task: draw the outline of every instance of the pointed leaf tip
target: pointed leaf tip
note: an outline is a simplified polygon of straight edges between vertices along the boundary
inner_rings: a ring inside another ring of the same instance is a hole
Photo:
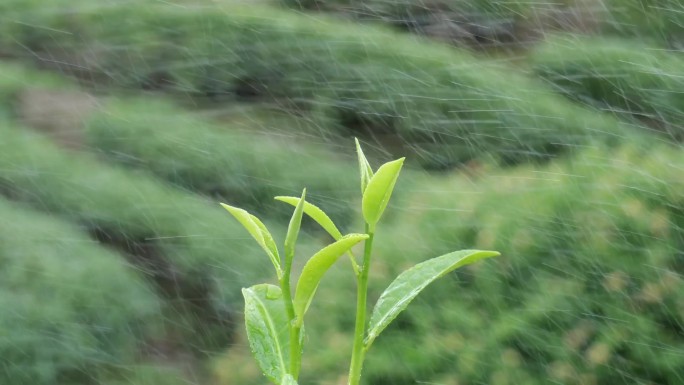
[[[370,165],[363,151],[357,138],[354,137],[355,142],[358,160],[360,174],[361,184],[361,194],[363,195],[371,178],[372,178],[374,174]]]
[[[315,221],[336,240],[342,239],[342,234],[327,214],[323,210],[311,203],[305,201],[304,206],[304,212]],[[298,204],[301,198],[288,196],[277,196],[275,199],[289,204],[295,206],[299,205]]]
[[[370,180],[363,195],[362,204],[362,210],[365,221],[370,225],[371,229],[377,224],[385,210],[391,197],[392,193],[405,159],[406,158],[402,158],[383,164],[377,171]]]
[[[234,217],[238,220],[268,255],[275,268],[278,275],[281,275],[280,259],[277,247],[271,234],[264,224],[255,216],[245,210],[223,203],[219,204],[230,213]]]
[[[304,188],[301,197],[296,205],[290,221],[288,227],[284,245],[285,249],[285,256],[286,262],[285,261],[286,271],[289,271],[295,254],[295,247],[301,225],[302,218],[304,210],[306,194],[306,188]]]

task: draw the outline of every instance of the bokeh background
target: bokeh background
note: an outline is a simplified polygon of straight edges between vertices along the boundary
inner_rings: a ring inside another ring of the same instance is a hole
[[[256,212],[281,240],[292,208],[271,199],[275,195],[297,195],[307,186],[309,200],[325,209],[345,232],[360,231],[358,177],[352,137],[359,137],[373,166],[406,155],[406,167],[377,235],[371,286],[371,303],[400,271],[420,261],[459,248],[499,249],[503,255],[456,272],[431,286],[376,342],[365,365],[365,385],[684,384],[684,57],[684,3],[680,0],[135,0],[1,0],[0,5],[0,382],[4,385],[257,385],[266,383],[251,358],[242,327],[241,287],[274,280],[266,256],[219,204],[219,200]],[[301,385],[346,385],[355,290],[349,262],[342,260],[327,276],[311,309]],[[311,222],[305,222],[296,265],[331,240]]]

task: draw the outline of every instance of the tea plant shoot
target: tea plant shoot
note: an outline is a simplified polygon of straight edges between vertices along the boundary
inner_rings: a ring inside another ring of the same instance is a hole
[[[348,385],[359,385],[365,356],[375,340],[424,288],[437,279],[458,268],[500,254],[494,251],[468,250],[454,251],[418,264],[401,273],[380,296],[369,316],[367,302],[369,273],[372,258],[374,235],[390,199],[404,162],[404,158],[386,162],[374,172],[356,139],[362,199],[361,206],[365,226],[362,232],[343,235],[327,214],[316,206],[306,201],[306,188],[299,197],[281,196],[274,198],[294,207],[281,253],[272,235],[262,221],[245,210],[222,203],[223,207],[242,224],[263,250],[273,264],[278,285],[264,283],[243,289],[246,330],[252,352],[263,374],[275,385],[297,385],[302,360],[306,313],[312,303],[318,286],[325,274],[339,258],[345,254],[349,256],[357,285],[355,325],[348,380]],[[291,281],[292,265],[296,252],[296,245],[303,214],[310,217],[332,236],[334,242],[323,248],[307,260],[295,284]],[[363,255],[357,258],[350,249],[361,242],[364,242]]]

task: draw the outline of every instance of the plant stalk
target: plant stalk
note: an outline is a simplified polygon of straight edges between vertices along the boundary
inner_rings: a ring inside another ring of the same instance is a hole
[[[286,270],[280,282],[281,288],[282,291],[289,322],[288,326],[289,330],[290,350],[290,373],[296,381],[297,381],[301,365],[301,351],[299,334],[301,329],[296,323],[295,317],[296,319],[290,285],[291,266],[286,266]]]
[[[370,237],[365,240],[364,249],[364,256],[362,265],[360,267],[360,273],[357,277],[357,306],[353,346],[348,383],[350,385],[360,385],[361,373],[366,350],[364,345],[364,341],[366,326],[367,300],[368,274],[369,275],[372,246],[374,235],[370,230],[368,225],[366,225],[366,232]]]

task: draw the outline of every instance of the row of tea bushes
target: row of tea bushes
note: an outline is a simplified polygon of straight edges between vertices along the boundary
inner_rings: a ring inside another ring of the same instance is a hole
[[[230,341],[236,311],[241,302],[240,288],[265,275],[268,262],[248,240],[242,229],[218,204],[173,188],[154,179],[149,173],[127,170],[99,162],[94,156],[62,150],[42,135],[5,120],[0,123],[0,192],[14,200],[27,202],[41,211],[52,213],[78,225],[100,241],[130,256],[132,264],[144,274],[175,310],[181,343],[203,351],[224,347]],[[187,324],[182,326],[183,314]]]
[[[633,119],[655,131],[678,140],[684,139],[684,131],[682,124],[684,115],[684,58],[677,54],[622,40],[612,39],[581,39],[570,37],[558,37],[539,47],[532,57],[532,61],[535,73],[552,83],[560,93],[576,101],[608,111],[623,118]]]
[[[279,0],[287,7],[302,10],[330,12],[359,20],[379,22],[417,33],[423,34],[461,46],[480,47],[493,45],[506,47],[543,40],[544,32],[562,31],[586,34],[601,34],[646,41],[660,48],[670,47],[677,49],[684,49],[684,37],[682,30],[684,23],[684,3],[678,0],[573,0],[558,2],[544,2],[484,0],[402,0],[398,1],[378,0]]]
[[[446,168],[488,153],[509,164],[548,158],[585,142],[588,137],[620,133],[628,129],[617,121],[569,103],[538,82],[511,72],[510,68],[486,62],[447,47],[374,27],[357,25],[260,6],[171,7],[129,3],[95,7],[75,4],[66,11],[41,8],[37,0],[33,5],[1,6],[0,10],[17,22],[8,24],[0,40],[0,47],[12,56],[33,59],[66,72],[78,67],[80,75],[119,87],[157,87],[197,96],[231,95],[276,101],[292,112],[314,118],[326,138],[352,134],[373,137],[383,143],[395,142],[399,153],[411,152],[428,168]]]
[[[407,31],[424,35],[459,46],[479,49],[491,47],[513,48],[526,45],[542,38],[542,31],[557,30],[584,32],[595,32],[609,13],[593,1],[581,0],[573,0],[561,2],[533,2],[518,0],[505,1],[491,0],[402,0],[398,1],[376,0],[280,0],[284,5],[296,9],[323,11],[362,21],[379,22]]]
[[[121,367],[134,365],[140,358],[140,350],[145,341],[154,338],[161,330],[162,306],[152,286],[118,254],[99,245],[73,224],[35,211],[16,203],[0,198],[0,317],[0,382],[9,385],[34,384],[39,385],[58,384],[89,384],[93,381],[101,381],[113,374],[125,374],[131,370],[120,371]]]
[[[654,42],[661,47],[665,46],[673,49],[680,50],[684,49],[684,4],[679,0],[606,0],[605,5],[610,11],[610,16],[606,21],[605,32],[623,37]]]
[[[250,131],[239,131],[232,128],[209,124],[192,114],[184,113],[172,104],[135,98],[107,100],[103,110],[91,116],[86,125],[86,134],[88,145],[101,151],[109,160],[150,171],[166,180],[190,190],[200,192],[217,200],[229,201],[274,217],[290,218],[291,208],[273,200],[275,195],[300,195],[303,187],[307,187],[311,201],[325,209],[333,218],[343,223],[350,221],[351,214],[348,202],[355,191],[357,170],[351,160],[330,151],[330,146],[305,144],[306,137],[286,132],[288,127],[276,128],[283,132],[258,133],[252,126]],[[342,146],[345,154],[351,154],[352,145]],[[254,117],[254,125],[259,129],[267,129],[259,127],[258,117]]]
[[[79,90],[74,84],[51,74],[6,63],[0,67],[0,99],[13,107],[13,114],[67,146],[95,152],[109,161],[148,171],[181,188],[203,194],[214,200],[229,201],[263,213],[289,218],[289,207],[273,200],[275,195],[300,195],[302,187],[307,187],[311,201],[322,207],[335,219],[344,224],[351,218],[348,202],[356,182],[356,168],[349,159],[330,151],[330,144],[317,146],[303,143],[310,136],[294,133],[298,120],[286,115],[261,120],[259,115],[245,118],[243,124],[212,122],[196,113],[184,112],[178,105],[159,97],[134,98],[121,96],[97,99]],[[350,156],[352,147],[339,145]]]
[[[503,255],[442,278],[417,298],[375,344],[364,369],[367,385],[431,383],[547,384],[553,382],[571,384],[679,383],[684,362],[684,258],[684,176],[682,148],[637,143],[619,148],[589,147],[576,157],[541,167],[525,167],[503,170],[485,165],[479,174],[473,171],[444,179],[429,178],[415,185],[399,186],[406,196],[391,205],[398,215],[377,228],[371,290],[375,299],[398,273],[416,263],[452,250],[471,248],[500,250]],[[303,373],[316,373],[301,382],[339,383],[345,374],[339,363],[348,360],[350,335],[353,328],[354,284],[347,265],[335,269],[319,289],[318,306],[311,315],[311,344],[305,353],[309,366]],[[231,373],[244,384],[257,384],[261,380],[240,361],[222,361],[219,373]]]

